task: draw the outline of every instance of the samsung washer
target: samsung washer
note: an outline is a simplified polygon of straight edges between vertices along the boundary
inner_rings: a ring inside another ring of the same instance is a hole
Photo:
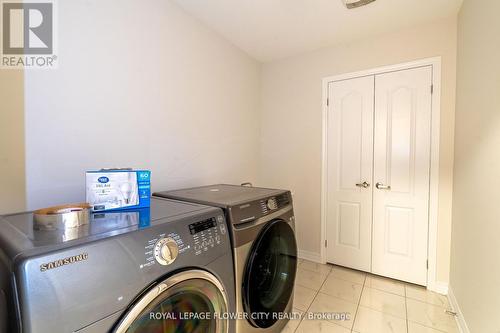
[[[156,332],[231,333],[235,331],[234,323],[225,314],[235,311],[234,277],[230,241],[222,209],[158,198],[151,200],[151,208],[94,214],[88,225],[73,229],[45,231],[33,229],[33,214],[21,214],[6,216],[0,219],[0,320],[2,332],[65,333],[71,332],[100,333],[106,332],[123,333]]]
[[[174,191],[159,192],[152,195],[219,207],[224,209],[233,244],[236,290],[236,310],[245,317],[237,321],[237,333],[273,333],[281,331],[291,316],[294,284],[297,265],[297,248],[294,230],[294,217],[291,193],[285,190],[281,190],[220,184]]]

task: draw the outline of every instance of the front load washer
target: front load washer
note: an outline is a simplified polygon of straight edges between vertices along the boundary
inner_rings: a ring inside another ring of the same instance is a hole
[[[246,318],[236,321],[237,333],[252,333],[263,332],[270,333],[281,332],[290,317],[292,309],[294,283],[297,265],[297,248],[294,230],[294,217],[291,193],[285,190],[281,190],[221,184],[173,191],[160,192],[152,195],[220,207],[224,209],[233,246],[236,289],[236,309]]]
[[[93,214],[89,224],[75,229],[43,231],[33,229],[33,215],[28,213],[6,216],[0,219],[0,323],[4,324],[3,332],[64,333],[73,332],[96,333],[157,333],[191,332],[196,333],[235,333],[235,323],[229,319],[228,313],[235,312],[234,276],[230,240],[222,209],[166,199],[153,198],[150,208]]]

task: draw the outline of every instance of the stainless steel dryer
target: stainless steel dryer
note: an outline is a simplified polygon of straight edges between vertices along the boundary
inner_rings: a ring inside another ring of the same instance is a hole
[[[245,318],[237,321],[237,333],[279,333],[287,322],[292,309],[294,283],[297,265],[297,249],[294,231],[294,217],[291,193],[285,190],[281,190],[221,184],[188,189],[155,193],[153,195],[220,207],[224,209],[232,240],[236,280],[236,308]]]
[[[145,209],[95,214],[88,225],[73,229],[47,231],[33,230],[33,214],[19,214],[0,218],[0,322],[4,326],[0,331],[11,333],[15,332],[64,333],[72,332],[99,333],[107,332],[120,333],[158,332],[231,333],[235,332],[234,323],[223,313],[235,311],[234,276],[230,241],[222,209],[157,198],[151,200],[151,208]]]

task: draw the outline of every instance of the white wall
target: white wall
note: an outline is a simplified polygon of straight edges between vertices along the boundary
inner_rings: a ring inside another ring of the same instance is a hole
[[[237,183],[256,180],[258,151],[258,105],[260,68],[258,63],[186,14],[177,6],[166,0],[132,1],[106,0],[74,0],[70,1],[58,1],[59,21],[59,66],[58,70],[26,71],[25,82],[27,200],[29,209],[50,205],[84,200],[84,171],[105,167],[125,167],[152,169],[153,191],[218,182]]]
[[[458,20],[458,46],[457,97],[453,210],[452,256],[450,284],[471,332],[500,332],[500,250],[498,245],[500,234],[500,175],[500,45],[499,41],[500,23],[498,16],[500,5],[499,0],[465,0]]]
[[[262,102],[260,183],[272,187],[291,188],[294,192],[299,247],[310,254],[319,256],[321,244],[320,237],[321,144],[322,136],[322,78],[329,76],[436,56],[442,56],[442,92],[441,135],[438,249],[438,261],[437,280],[444,282],[448,282],[450,245],[453,149],[456,55],[456,17],[412,29],[360,41],[328,48],[311,53],[265,64],[262,70]]]

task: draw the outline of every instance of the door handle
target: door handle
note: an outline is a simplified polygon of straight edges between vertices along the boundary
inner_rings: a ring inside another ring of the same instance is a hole
[[[370,184],[365,181],[366,182],[361,183],[357,183],[356,186],[358,187],[365,188],[365,189],[370,187]]]
[[[376,188],[380,190],[391,190],[391,186],[389,185],[384,185],[383,183],[379,182],[377,183],[376,184]]]

